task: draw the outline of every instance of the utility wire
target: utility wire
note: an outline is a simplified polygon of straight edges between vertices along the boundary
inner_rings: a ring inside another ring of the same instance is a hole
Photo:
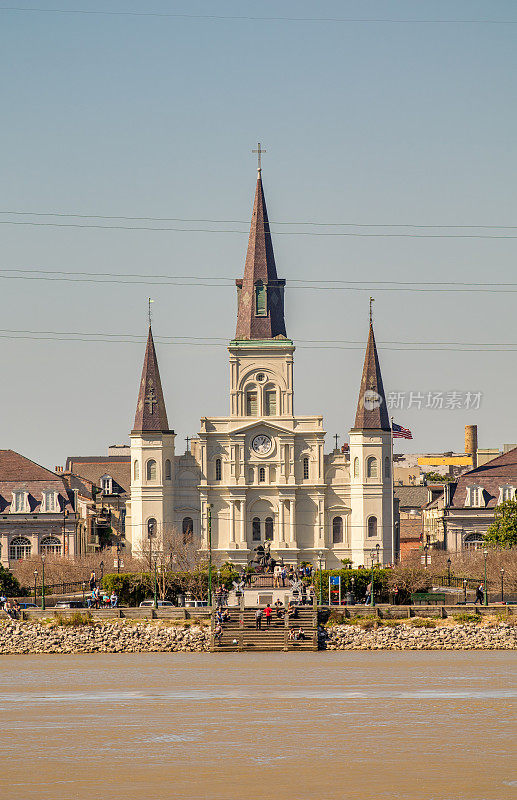
[[[109,220],[144,221],[204,223],[217,224],[241,224],[249,226],[250,220],[190,218],[134,216],[89,214],[70,212],[35,212],[0,210],[0,214],[20,216],[54,217]],[[445,224],[386,223],[321,222],[309,221],[275,221],[269,220],[270,225],[316,226],[321,227],[351,227],[410,228],[443,229],[501,229],[516,230],[517,226],[506,225],[466,224],[453,225]]]
[[[49,8],[19,7],[0,7],[0,11],[27,13],[101,16],[124,17],[147,17],[185,19],[216,21],[288,22],[311,23],[376,24],[453,25],[463,24],[480,25],[492,25],[517,24],[517,20],[485,18],[461,19],[367,18],[329,17],[254,16],[250,15],[230,15],[198,14],[152,11],[120,11],[77,9]]]

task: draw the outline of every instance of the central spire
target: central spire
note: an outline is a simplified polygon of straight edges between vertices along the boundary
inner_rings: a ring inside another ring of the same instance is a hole
[[[284,292],[285,280],[278,279],[262,182],[261,171],[259,166],[251,225],[243,279],[236,281],[238,292],[238,313],[236,335],[237,340],[257,339],[261,340],[287,336],[284,315]]]
[[[390,430],[390,425],[380,367],[373,328],[372,313],[372,306],[373,298],[370,298],[370,320],[369,333],[358,402],[355,424],[355,429],[373,429]]]
[[[154,343],[151,326],[150,324],[138,398],[133,433],[157,432],[170,433],[160,377],[157,358]]]

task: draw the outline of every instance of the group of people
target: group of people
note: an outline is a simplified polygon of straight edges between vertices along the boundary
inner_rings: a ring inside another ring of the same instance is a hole
[[[7,614],[11,619],[18,619],[21,609],[19,604],[16,599],[12,598],[7,598],[2,594],[0,597],[0,606]]]
[[[284,565],[276,564],[273,570],[273,584],[275,588],[284,588],[286,585],[286,581],[293,583],[305,579],[311,580],[313,573],[313,566],[309,564],[295,567],[291,564],[288,568]]]
[[[290,601],[286,610],[280,599],[277,599],[273,607],[268,603],[264,609],[258,607],[255,613],[255,624],[256,630],[262,630],[262,621],[265,617],[266,629],[270,628],[272,619],[274,614],[279,619],[283,619],[287,613],[288,618],[298,618],[298,607],[294,602]]]
[[[112,591],[111,595],[100,590],[96,585],[92,590],[90,596],[86,598],[88,608],[94,608],[98,609],[103,608],[113,608],[117,607],[118,601],[118,597],[114,590]]]

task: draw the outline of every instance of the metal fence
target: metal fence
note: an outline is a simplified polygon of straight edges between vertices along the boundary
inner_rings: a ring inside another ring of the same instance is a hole
[[[443,576],[437,576],[433,577],[433,583],[439,586],[463,589],[464,585],[465,580],[467,589],[474,589],[484,582],[482,579],[476,578],[466,578],[455,576],[450,576],[447,575]]]

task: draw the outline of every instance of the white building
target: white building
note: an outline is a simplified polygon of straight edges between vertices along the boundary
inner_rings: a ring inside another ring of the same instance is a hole
[[[350,433],[350,452],[336,449],[325,455],[323,416],[295,416],[293,370],[294,344],[286,335],[284,312],[284,280],[278,279],[259,169],[244,276],[237,284],[238,308],[236,336],[229,344],[230,364],[230,416],[202,418],[199,436],[191,441],[190,452],[176,457],[173,431],[169,429],[151,328],[149,334],[131,443],[131,496],[126,519],[126,534],[135,553],[148,549],[148,533],[153,534],[153,549],[159,549],[159,539],[170,527],[197,538],[202,551],[208,548],[208,516],[210,512],[213,559],[245,564],[261,541],[270,540],[272,554],[290,564],[304,560],[316,563],[320,550],[327,568],[341,566],[341,559],[351,559],[354,565],[369,564],[378,547],[380,561],[387,564],[394,560],[392,501],[391,433],[372,323],[370,327],[355,424]]]

